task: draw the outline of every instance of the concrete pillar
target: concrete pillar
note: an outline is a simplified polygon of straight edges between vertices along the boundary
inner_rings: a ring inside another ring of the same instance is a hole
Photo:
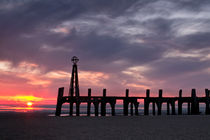
[[[87,116],[90,116],[91,110],[91,89],[89,87],[88,92],[88,98],[89,100],[87,106]]]
[[[178,107],[178,115],[181,115],[182,113],[182,89],[180,89],[179,92]]]
[[[153,112],[152,110],[154,116],[156,113],[155,106],[155,102],[153,102],[152,105],[153,107],[152,108]]]
[[[209,90],[207,89],[205,89],[206,97],[206,106],[205,113],[206,115],[210,114],[210,110],[209,105],[210,101],[209,96]]]
[[[64,91],[64,87],[62,87],[58,89],[58,91],[57,102],[55,115],[58,116],[60,116],[62,107],[62,100]]]
[[[170,104],[171,103],[167,102],[167,115],[170,115]]]

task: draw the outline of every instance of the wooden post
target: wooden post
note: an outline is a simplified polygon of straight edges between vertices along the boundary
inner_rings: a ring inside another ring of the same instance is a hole
[[[146,98],[144,100],[144,115],[148,115],[149,113],[149,103],[150,91],[148,88],[146,91]]]
[[[199,115],[200,113],[199,101],[196,101],[196,114]]]
[[[98,116],[98,108],[99,104],[98,100],[96,100],[92,103],[94,104],[95,116]]]
[[[90,116],[91,106],[91,89],[89,87],[88,92],[88,98],[87,111],[87,116]]]
[[[126,97],[129,97],[129,89],[126,89]]]
[[[135,115],[138,116],[139,115],[138,110],[139,103],[137,101],[134,103],[135,109]]]
[[[191,113],[190,106],[190,102],[188,102],[188,115],[192,114]]]
[[[192,89],[191,96],[192,101],[191,102],[191,114],[193,114],[194,115],[199,113],[199,103],[197,102],[196,95],[196,90],[194,89]]]
[[[157,104],[158,111],[158,115],[161,115],[162,107],[162,102],[160,100]]]
[[[153,113],[154,116],[156,114],[155,103],[155,102],[152,103],[153,107],[152,109],[154,110],[152,111]]]
[[[161,115],[162,107],[162,103],[161,99],[159,99],[159,101],[157,103],[158,111],[158,115]],[[163,92],[161,88],[159,91],[159,98],[163,98],[162,97],[162,92]]]
[[[69,115],[72,116],[73,114],[73,103],[74,105],[73,99],[70,99],[70,110]],[[70,98],[72,98],[71,96]]]
[[[105,107],[106,109],[105,103],[103,102],[101,102],[101,116],[105,116],[106,114]]]
[[[61,112],[62,105],[62,101],[64,89],[64,87],[62,87],[58,89],[57,103],[56,110],[55,116],[56,114],[56,116],[60,116]]]
[[[167,102],[167,115],[170,115],[170,109],[169,102]]]
[[[123,102],[123,111],[125,116],[129,115],[128,114],[128,103],[127,99],[124,99]]]
[[[191,114],[194,114],[192,115],[196,114],[196,100],[195,102],[196,98],[195,100],[196,96],[196,92],[195,89],[192,89],[191,94],[192,101],[191,106]]]
[[[210,114],[210,110],[209,105],[210,102],[209,97],[209,90],[207,89],[205,89],[206,97],[206,106],[205,113],[206,115]]]
[[[146,98],[149,98],[150,96],[150,89],[147,89],[146,92]]]
[[[171,102],[172,110],[172,115],[176,115],[175,108],[175,101],[173,101]]]
[[[178,115],[181,115],[182,113],[182,89],[180,89],[179,92],[178,107]]]
[[[103,89],[103,97],[106,97],[106,89]]]
[[[159,91],[159,98],[162,98],[162,92],[163,92],[161,88]]]
[[[80,116],[80,101],[76,101],[76,116]],[[78,99],[77,98],[77,100],[78,100]]]
[[[133,116],[133,102],[131,102],[130,105],[130,115]]]
[[[205,90],[206,97],[209,97],[209,91],[210,90],[206,89]]]
[[[115,107],[116,101],[115,101],[110,104],[111,106],[112,112],[112,116],[115,116]]]
[[[106,89],[103,89],[103,97],[101,103],[101,116],[105,116],[106,114],[106,100],[105,102],[106,98],[105,100],[106,96]]]
[[[128,103],[129,91],[130,90],[126,89],[126,98],[124,98],[123,103],[123,112],[126,117],[128,114]]]

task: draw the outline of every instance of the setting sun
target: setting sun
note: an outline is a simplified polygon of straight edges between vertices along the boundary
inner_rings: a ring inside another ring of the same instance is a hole
[[[32,102],[27,102],[27,106],[31,107],[33,104]]]

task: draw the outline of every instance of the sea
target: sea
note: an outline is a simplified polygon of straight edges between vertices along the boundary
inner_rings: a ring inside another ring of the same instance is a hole
[[[55,116],[56,105],[55,104],[47,105],[34,105],[30,107],[28,107],[12,104],[7,105],[3,104],[0,104],[0,113],[9,112],[13,112],[32,113],[46,113],[50,115],[48,116]],[[69,116],[69,104],[64,104],[62,107],[61,117],[62,116]],[[117,104],[115,107],[115,111],[116,115],[123,116],[123,105],[121,104]],[[87,114],[87,104],[81,104],[80,107],[80,116],[86,116]],[[138,109],[139,115],[144,115],[144,105],[142,104],[140,104]],[[205,114],[205,104],[200,104],[199,109],[200,107],[200,115]],[[106,116],[111,116],[111,108],[109,104],[107,104],[106,109]],[[182,108],[183,115],[188,115],[187,104],[183,104],[183,110]],[[166,115],[167,113],[167,108],[166,104],[163,104],[162,107],[162,115]],[[95,116],[94,113],[94,107],[92,104],[91,109],[91,115],[89,116]],[[152,115],[152,104],[150,104],[149,111],[149,115]],[[73,111],[73,115],[74,117],[76,113],[76,109],[74,105]],[[176,103],[176,111],[175,109],[177,115],[178,113],[178,106]],[[100,115],[100,105],[99,107],[99,117]],[[156,115],[157,113],[157,106],[156,108]],[[129,109],[129,115],[130,113],[130,107]],[[171,109],[170,110],[171,112]]]

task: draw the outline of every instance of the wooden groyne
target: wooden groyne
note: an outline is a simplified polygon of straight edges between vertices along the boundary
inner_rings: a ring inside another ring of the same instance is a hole
[[[182,115],[182,107],[183,103],[187,103],[188,107],[187,107],[189,116],[191,114],[193,115],[200,114],[199,108],[199,104],[202,103],[206,104],[205,114],[210,114],[210,110],[209,105],[210,101],[209,94],[209,90],[205,88],[205,97],[197,97],[196,94],[196,90],[192,89],[190,97],[182,97],[182,90],[179,91],[179,96],[177,97],[163,97],[163,92],[161,88],[159,91],[159,96],[157,97],[150,97],[150,89],[146,90],[146,97],[129,97],[129,91],[127,88],[124,97],[116,96],[106,96],[106,89],[103,89],[103,95],[101,96],[92,96],[91,93],[91,89],[88,89],[88,96],[80,96],[79,91],[79,84],[78,75],[77,62],[80,60],[75,56],[70,60],[73,62],[71,79],[70,81],[70,85],[69,92],[68,96],[64,96],[64,87],[59,88],[58,93],[56,111],[55,115],[60,117],[62,106],[65,103],[70,103],[69,114],[71,117],[73,114],[73,106],[76,105],[76,115],[79,116],[80,114],[80,107],[81,103],[86,103],[87,105],[87,116],[90,116],[91,106],[92,104],[94,107],[94,112],[95,116],[99,115],[100,112],[101,116],[106,116],[106,105],[110,103],[111,109],[111,113],[114,117],[115,113],[115,108],[117,100],[118,101],[122,101],[123,103],[123,113],[126,117],[130,112],[130,115],[139,115],[138,109],[139,105],[138,99],[143,99],[144,101],[144,115],[149,115],[149,105],[152,104],[152,114],[155,115],[156,113],[156,105],[157,107],[157,115],[161,115],[162,111],[162,106],[165,102],[167,105],[167,113],[168,115],[173,114],[171,115],[176,115],[176,107],[175,105],[177,101],[178,105],[178,115]]]
[[[183,103],[187,103],[187,108],[189,116],[190,115],[195,115],[200,114],[199,108],[199,104],[202,103],[206,104],[205,110],[205,114],[210,114],[210,109],[209,105],[210,101],[209,93],[210,91],[206,88],[205,91],[206,96],[204,97],[197,97],[196,94],[196,90],[192,89],[190,97],[182,97],[182,90],[179,91],[179,96],[177,97],[163,97],[163,92],[161,88],[159,91],[159,96],[157,97],[150,97],[150,89],[146,90],[146,97],[129,97],[129,91],[127,88],[124,97],[118,96],[106,96],[106,89],[103,89],[103,96],[91,96],[91,89],[88,89],[88,96],[78,96],[80,97],[72,96],[63,96],[64,90],[63,86],[58,90],[58,94],[56,110],[56,116],[60,116],[61,112],[62,104],[67,103],[71,104],[70,105],[69,115],[72,116],[73,114],[73,105],[76,105],[76,116],[80,116],[80,107],[81,103],[86,103],[87,105],[87,116],[90,116],[91,111],[90,113],[91,105],[95,106],[94,107],[94,112],[95,116],[101,115],[102,116],[106,116],[106,105],[110,103],[111,109],[111,115],[115,117],[115,110],[116,102],[119,101],[123,101],[123,113],[126,117],[130,112],[130,115],[140,115],[138,111],[139,104],[138,99],[143,99],[144,101],[144,115],[149,115],[149,105],[152,104],[152,114],[155,115],[157,110],[157,115],[161,115],[162,111],[162,104],[166,103],[167,105],[167,115],[182,115],[182,107]],[[178,104],[178,112],[176,112],[176,108],[175,104]],[[99,108],[100,105],[100,110]]]

